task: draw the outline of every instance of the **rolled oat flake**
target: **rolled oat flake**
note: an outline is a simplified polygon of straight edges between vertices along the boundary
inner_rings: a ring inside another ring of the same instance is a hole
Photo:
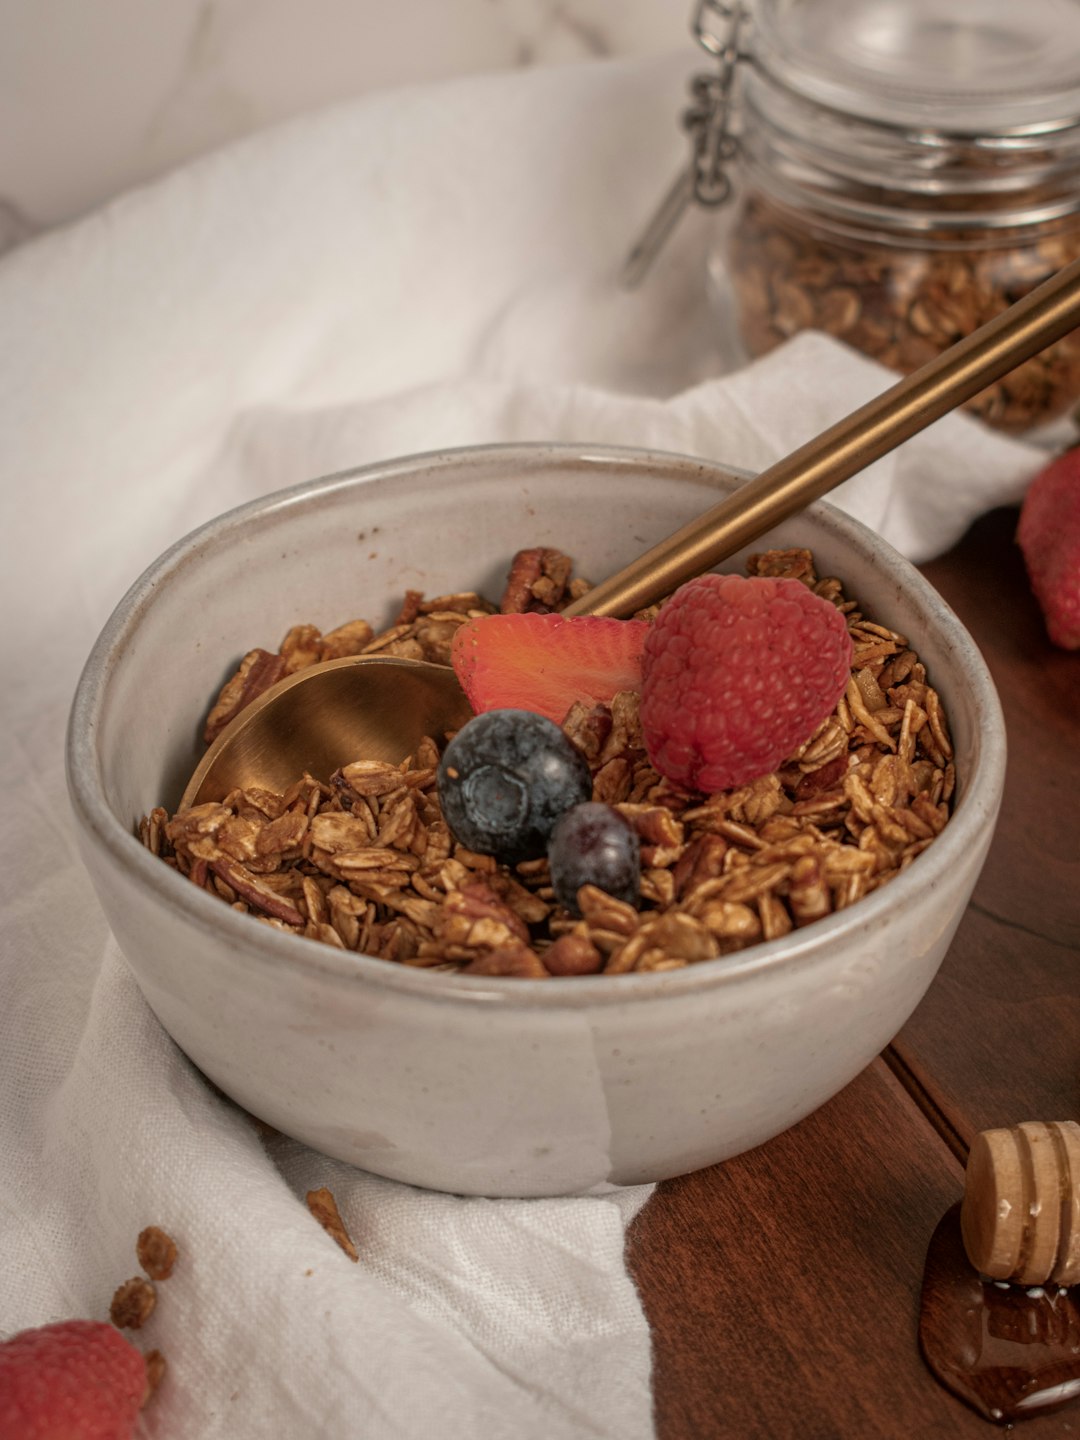
[[[1080,254],[1080,0],[755,0],[752,8],[726,0],[699,0],[692,19],[695,37],[716,63],[692,80],[693,105],[684,117],[693,154],[627,262],[627,283],[639,280],[681,212],[694,200],[722,210],[710,262],[711,288],[734,325],[743,358],[760,356],[804,328],[824,330],[899,372],[911,371],[1012,303]],[[1076,331],[969,402],[986,421],[1006,431],[1029,432],[1070,412],[1080,398],[1080,335]]]

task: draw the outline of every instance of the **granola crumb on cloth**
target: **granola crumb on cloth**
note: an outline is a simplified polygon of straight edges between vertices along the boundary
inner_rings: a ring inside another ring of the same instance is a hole
[[[157,1226],[150,1226],[143,1229],[138,1236],[136,1247],[137,1257],[141,1266],[151,1280],[158,1281],[166,1279],[171,1275],[178,1256],[178,1249],[174,1240],[165,1232]]]
[[[155,1309],[157,1296],[152,1282],[141,1276],[131,1278],[118,1287],[114,1294],[110,1307],[110,1321],[119,1328],[138,1329],[144,1325]]]
[[[157,1391],[165,1375],[167,1368],[167,1362],[161,1351],[155,1348],[145,1355],[147,1395],[143,1406]]]
[[[359,1257],[358,1252],[343,1222],[333,1193],[326,1186],[306,1192],[306,1203],[310,1212],[353,1262],[358,1262]]]
[[[656,773],[641,742],[637,693],[621,692],[608,706],[573,706],[563,727],[589,760],[594,799],[614,806],[634,826],[642,846],[642,894],[638,909],[586,886],[578,919],[556,903],[545,858],[509,867],[456,844],[441,814],[436,785],[437,743],[429,738],[401,765],[359,760],[343,767],[325,784],[305,774],[282,796],[253,788],[172,816],[158,807],[139,826],[143,843],[194,883],[265,923],[330,945],[418,968],[524,978],[672,970],[771,940],[852,904],[902,872],[947,824],[955,779],[948,725],[938,696],[906,638],[866,618],[835,579],[817,577],[811,552],[795,548],[752,555],[747,573],[797,579],[843,612],[854,649],[851,678],[836,708],[777,770],[738,788],[707,795],[682,790]],[[500,609],[472,592],[426,600],[411,594],[398,624],[364,641],[361,653],[393,653],[447,663],[453,632],[470,618]],[[567,598],[583,588],[552,550],[536,561],[515,557],[506,604],[538,603],[537,590]],[[293,627],[281,652],[308,664],[327,657],[325,640],[314,627]],[[363,637],[370,627],[355,621],[333,633]],[[527,603],[523,576],[534,575]]]

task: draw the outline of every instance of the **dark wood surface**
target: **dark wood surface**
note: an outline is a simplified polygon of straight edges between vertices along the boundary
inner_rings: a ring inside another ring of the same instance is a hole
[[[918,1299],[927,1244],[940,1217],[962,1195],[965,1146],[977,1130],[1032,1120],[1080,1119],[1080,657],[1049,645],[1014,542],[1016,511],[1000,510],[982,518],[955,549],[923,569],[969,629],[985,655],[1002,698],[1010,746],[1005,801],[990,856],[948,956],[928,995],[889,1050],[825,1107],[771,1143],[721,1166],[662,1184],[630,1229],[629,1258],[653,1332],[656,1421],[660,1440],[788,1440],[891,1440],[994,1435],[995,1428],[939,1386],[921,1360],[917,1342]],[[1021,1425],[1024,1437],[1080,1437],[1080,1403]]]

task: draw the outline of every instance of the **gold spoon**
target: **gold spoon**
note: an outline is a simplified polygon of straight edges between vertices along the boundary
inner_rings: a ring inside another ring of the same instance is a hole
[[[766,470],[562,611],[563,615],[626,616],[656,601],[692,577],[702,573],[821,496],[1080,325],[1080,259],[1069,265],[982,327]],[[398,762],[413,751],[421,738],[459,728],[473,714],[450,668],[396,657],[349,657],[309,667],[278,683],[235,718],[210,746],[186,788],[179,808],[222,798],[233,789],[260,786],[281,792],[305,771],[324,779],[341,764],[360,758]]]

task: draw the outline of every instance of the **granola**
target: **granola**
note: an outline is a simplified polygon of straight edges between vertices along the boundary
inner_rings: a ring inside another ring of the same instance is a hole
[[[1080,234],[1075,225],[1034,240],[970,236],[970,247],[960,249],[954,233],[949,244],[901,249],[868,240],[837,237],[752,195],[731,238],[730,263],[742,337],[752,356],[761,356],[802,329],[823,330],[895,370],[909,373],[987,322],[1080,254]],[[1038,354],[969,401],[967,406],[993,426],[1008,432],[1019,432],[1062,415],[1080,398],[1080,335],[1072,333]]]
[[[742,950],[844,909],[897,876],[930,845],[948,821],[956,775],[947,719],[922,663],[903,636],[867,618],[834,578],[818,578],[810,551],[792,548],[751,556],[749,574],[796,578],[843,612],[854,647],[851,679],[835,710],[778,770],[737,789],[708,795],[682,790],[654,771],[641,741],[636,692],[619,693],[608,706],[574,705],[563,727],[589,760],[594,798],[616,807],[639,834],[642,860],[641,902],[637,909],[590,886],[579,892],[580,918],[557,905],[544,858],[508,866],[456,843],[441,813],[436,781],[439,745],[433,736],[399,765],[358,759],[323,780],[304,774],[283,795],[252,788],[171,816],[158,807],[139,826],[143,843],[193,883],[273,928],[410,967],[496,977],[543,978],[672,970]],[[397,653],[447,663],[452,632],[469,618],[507,606],[555,606],[587,588],[558,552],[531,550],[516,555],[501,606],[470,593],[428,599],[411,591],[395,624],[378,637],[360,620],[322,637],[311,625],[292,629],[277,654],[284,664],[315,664],[346,632],[362,653]],[[230,709],[256,667],[247,658],[213,710]]]
[[[312,1215],[352,1261],[358,1263],[358,1252],[343,1222],[333,1193],[326,1186],[307,1192],[305,1199],[308,1209]]]
[[[137,1239],[136,1252],[140,1265],[151,1280],[158,1281],[168,1278],[171,1274],[177,1259],[178,1251],[175,1241],[158,1226],[149,1226],[142,1230]]]
[[[144,1407],[151,1396],[155,1394],[160,1386],[167,1370],[167,1363],[164,1356],[160,1350],[154,1348],[145,1355],[146,1371],[146,1382],[147,1392],[143,1403]]]
[[[152,1281],[140,1276],[128,1280],[118,1287],[113,1296],[110,1307],[110,1321],[119,1328],[137,1329],[143,1326],[155,1309],[157,1296]]]

